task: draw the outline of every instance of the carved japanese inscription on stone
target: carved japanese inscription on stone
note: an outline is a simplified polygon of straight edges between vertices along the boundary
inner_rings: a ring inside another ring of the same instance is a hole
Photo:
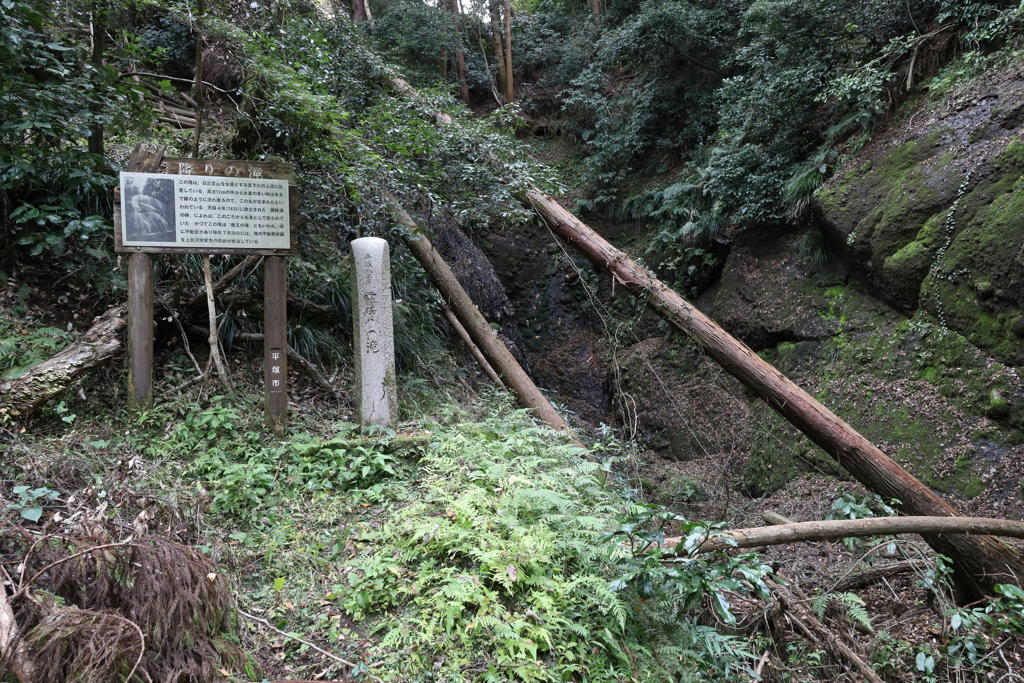
[[[380,238],[367,237],[354,240],[351,244],[355,270],[353,279],[354,329],[356,370],[356,394],[358,399],[360,424],[364,427],[368,425],[393,425],[397,419],[397,397],[395,385],[395,374],[391,288],[388,243]]]
[[[124,247],[169,247],[231,249],[290,249],[289,181],[264,179],[260,168],[249,168],[244,176],[235,166],[224,169],[225,176],[204,176],[190,164],[182,164],[176,175],[121,172],[121,241]]]

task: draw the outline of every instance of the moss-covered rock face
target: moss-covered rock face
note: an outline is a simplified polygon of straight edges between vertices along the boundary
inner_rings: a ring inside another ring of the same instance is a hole
[[[1024,365],[1024,327],[1021,323],[1024,306],[1024,142],[1016,140],[1001,154],[983,165],[972,174],[971,185],[949,220],[948,247],[935,262],[935,266],[922,284],[922,305],[942,322],[965,335],[975,345],[988,351],[1003,362],[1016,366]]]
[[[934,236],[941,211],[951,203],[964,173],[948,154],[942,153],[953,137],[948,131],[936,131],[878,153],[868,161],[848,171],[819,193],[819,201],[832,241],[842,248],[850,265],[874,287],[885,292],[892,305],[905,311],[916,309],[920,285],[939,246]]]
[[[783,342],[823,339],[835,333],[837,321],[817,315],[818,311],[828,306],[824,291],[801,258],[793,252],[799,237],[797,231],[787,228],[776,228],[741,233],[733,242],[727,266],[723,271],[719,287],[708,312],[725,329],[755,350],[771,347]]]
[[[709,312],[732,333],[759,344],[759,354],[932,488],[958,496],[1005,495],[1007,486],[1015,495],[1020,482],[1007,477],[998,481],[992,473],[1023,454],[1024,390],[1015,372],[990,358],[962,335],[943,326],[923,311],[909,318],[844,281],[840,264],[821,274],[793,250],[798,238],[794,233],[778,232],[769,239],[744,235],[735,241]],[[678,339],[653,338],[637,344],[622,356],[617,410],[623,423],[635,426],[650,448],[680,461],[709,456],[731,468],[732,484],[755,497],[771,493],[806,471],[848,477],[840,465],[690,345]],[[659,499],[672,497],[652,490]]]
[[[1024,107],[1024,83],[1017,74],[1004,75],[977,86],[978,94],[947,104],[947,110],[896,137],[896,142],[869,154],[857,164],[836,176],[817,193],[817,207],[825,232],[841,251],[844,261],[873,294],[907,314],[922,307],[945,325],[968,338],[973,344],[1011,365],[1024,363],[1024,185],[1024,144],[1020,140]]]

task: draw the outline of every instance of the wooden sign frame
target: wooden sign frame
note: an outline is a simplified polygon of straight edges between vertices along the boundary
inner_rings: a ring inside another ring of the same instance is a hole
[[[290,248],[286,250],[196,247],[124,246],[121,239],[122,229],[119,189],[115,190],[114,213],[115,252],[130,253],[128,265],[128,317],[129,407],[140,411],[151,406],[153,399],[153,302],[154,297],[152,253],[245,254],[264,255],[264,316],[264,384],[265,424],[276,434],[284,434],[288,399],[287,306],[287,268],[285,257],[296,253],[298,218],[296,208],[298,203],[294,177],[294,165],[276,162],[266,162],[162,158],[165,147],[154,150],[139,144],[125,170],[130,172],[175,175],[199,175],[217,177],[254,177],[288,180]],[[195,168],[202,168],[203,173],[195,173]]]

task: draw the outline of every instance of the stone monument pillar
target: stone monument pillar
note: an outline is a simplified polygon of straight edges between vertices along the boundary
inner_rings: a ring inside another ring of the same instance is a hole
[[[357,402],[360,427],[364,429],[369,425],[392,426],[397,420],[397,398],[394,354],[391,286],[388,241],[375,237],[363,237],[350,242],[354,267],[352,305],[354,320],[354,335]]]

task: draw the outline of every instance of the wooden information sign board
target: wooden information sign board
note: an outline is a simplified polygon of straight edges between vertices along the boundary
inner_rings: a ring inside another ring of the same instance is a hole
[[[121,172],[121,183],[115,196],[115,251],[133,253],[181,253],[291,255],[297,249],[296,214],[297,198],[293,165],[279,162],[264,162],[190,159],[161,159],[154,172]]]
[[[130,253],[128,270],[129,354],[129,403],[134,409],[144,408],[152,404],[153,326],[153,282],[151,253],[244,254],[265,255],[265,370],[264,387],[266,424],[277,433],[284,433],[287,403],[286,268],[284,257],[297,252],[297,201],[293,164],[274,162],[163,158],[163,149],[149,151],[140,145],[133,155],[115,193],[114,229],[115,251]]]

